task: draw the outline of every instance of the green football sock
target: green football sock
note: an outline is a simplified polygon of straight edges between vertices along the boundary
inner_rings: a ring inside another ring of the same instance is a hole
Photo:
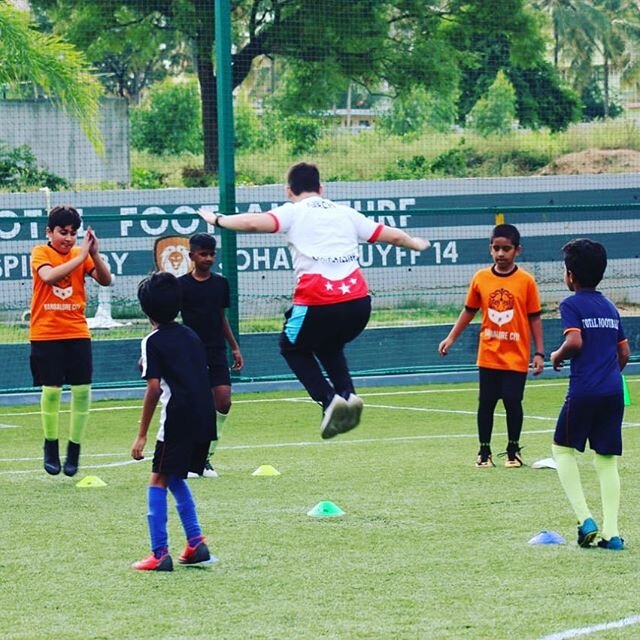
[[[57,440],[59,429],[59,412],[62,388],[58,387],[43,386],[40,400],[41,408],[41,420],[45,439],[50,440]]]
[[[85,429],[88,421],[89,415],[91,395],[91,385],[71,385],[71,406],[70,431],[69,440],[77,444],[81,444],[83,439]]]
[[[557,465],[557,472],[562,486],[580,524],[586,519],[592,517],[585,498],[576,457],[577,451],[571,448],[552,444],[552,449],[553,457]]]
[[[211,442],[209,455],[213,456],[217,447],[217,445],[221,437],[222,433],[223,427],[227,419],[229,414],[223,414],[217,411],[216,412],[216,420],[217,440]]]
[[[618,471],[618,460],[617,456],[595,454],[594,462],[600,484],[603,516],[602,537],[607,540],[619,535],[618,526],[618,519],[620,499],[620,479]]]

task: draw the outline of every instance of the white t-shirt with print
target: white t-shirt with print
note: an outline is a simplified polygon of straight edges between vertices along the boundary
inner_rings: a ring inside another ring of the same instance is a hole
[[[313,305],[332,304],[360,298],[368,295],[368,287],[359,266],[359,242],[375,242],[384,225],[375,222],[354,209],[318,196],[312,196],[295,203],[288,203],[269,212],[276,222],[276,232],[286,233],[297,282],[293,300],[294,304]]]

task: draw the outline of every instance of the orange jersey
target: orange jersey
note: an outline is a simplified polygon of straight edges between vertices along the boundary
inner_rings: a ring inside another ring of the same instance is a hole
[[[526,373],[529,368],[531,335],[529,320],[530,316],[541,313],[540,297],[536,283],[532,275],[518,267],[507,276],[494,273],[493,266],[478,271],[472,279],[465,303],[466,308],[482,310],[482,317],[477,362],[478,367],[522,372]]]
[[[94,269],[94,261],[89,255],[84,262],[70,274],[54,285],[47,284],[39,277],[38,270],[45,265],[55,268],[69,261],[81,252],[80,247],[73,247],[69,253],[65,255],[59,253],[49,245],[37,245],[31,252],[31,265],[33,284],[29,337],[31,341],[89,338],[90,334],[85,315],[86,298],[84,278]]]

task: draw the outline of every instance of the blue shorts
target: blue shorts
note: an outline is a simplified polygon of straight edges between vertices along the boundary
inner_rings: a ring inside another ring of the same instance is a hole
[[[558,418],[553,442],[558,445],[572,448],[584,453],[587,440],[591,449],[602,455],[622,455],[622,437],[621,433],[624,410],[623,393],[606,396],[593,396],[567,397]]]

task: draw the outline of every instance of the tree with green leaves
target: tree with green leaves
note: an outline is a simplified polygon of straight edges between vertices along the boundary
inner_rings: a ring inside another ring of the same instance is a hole
[[[553,66],[559,70],[562,55],[573,49],[578,50],[584,46],[585,34],[591,33],[593,26],[593,6],[590,0],[533,0],[532,7],[547,15],[549,20],[553,44]]]
[[[613,70],[620,71],[622,83],[634,84],[640,77],[640,14],[635,0],[538,0],[532,5],[549,16],[552,26],[554,46],[554,62],[557,68],[563,60],[567,66],[574,90],[584,95],[602,94],[601,104],[604,119],[610,116],[611,106],[615,109],[610,90],[610,77]]]
[[[99,100],[102,90],[99,83],[91,73],[83,54],[57,36],[44,34],[33,28],[28,13],[17,9],[4,0],[0,0],[0,85],[18,85],[24,82],[30,82],[41,88],[49,99],[63,108],[79,120],[89,140],[100,153],[103,148],[102,137],[98,126]]]
[[[83,51],[95,70],[100,81],[110,93],[126,99],[133,105],[138,104],[145,89],[169,76],[178,76],[191,68],[190,48],[187,39],[173,28],[168,26],[160,12],[147,13],[125,3],[114,4],[109,2],[93,3],[52,3],[47,0],[33,3],[41,28],[63,35],[70,42]]]
[[[476,32],[499,33],[511,42],[514,50],[541,50],[542,42],[529,22],[521,0],[506,0],[508,7],[496,0],[453,0],[445,4],[440,0],[261,0],[232,0],[234,48],[232,58],[232,86],[238,87],[249,73],[255,59],[265,56],[284,61],[297,77],[297,84],[291,86],[291,94],[296,94],[299,112],[304,115],[332,105],[336,90],[343,90],[351,81],[374,92],[385,86],[391,96],[401,95],[421,86],[431,92],[457,96],[462,61],[475,55]],[[207,0],[85,0],[81,3],[70,0],[31,0],[44,11],[66,11],[71,25],[77,13],[92,8],[101,12],[101,32],[123,28],[117,17],[125,10],[134,12],[138,20],[154,18],[157,29],[178,41],[178,35],[190,46],[195,71],[199,80],[202,105],[205,170],[214,172],[217,167],[217,131],[216,72],[214,62],[214,1]],[[465,38],[463,42],[456,41],[461,33]]]
[[[178,154],[184,152],[196,154],[202,153],[202,133],[200,115],[200,104],[197,83],[193,77],[186,77],[179,81],[169,78],[152,86],[144,104],[131,111],[131,141],[134,148],[160,155],[164,153]]]
[[[638,56],[637,52],[640,45],[640,15],[637,2],[633,0],[594,0],[594,5],[598,13],[598,20],[596,36],[593,43],[594,51],[600,56],[602,63],[604,118],[609,117],[609,106],[611,101],[610,78],[612,71],[617,70],[623,71],[623,79],[638,76]],[[636,71],[630,71],[634,66]]]
[[[476,5],[469,15],[470,23],[452,26],[451,31],[460,50],[461,80],[458,122],[463,125],[467,115],[481,96],[485,95],[494,82],[499,71],[503,70],[516,91],[517,118],[521,126],[535,129],[545,127],[553,131],[565,130],[569,124],[580,119],[580,99],[561,79],[558,73],[544,58],[544,40],[539,28],[539,20],[535,13],[525,8],[519,0],[488,0],[483,3]],[[498,22],[491,20],[491,15],[501,16]]]
[[[516,91],[504,72],[500,70],[486,94],[478,100],[470,112],[467,119],[470,127],[484,137],[494,134],[503,135],[510,133],[515,120],[516,112]]]

